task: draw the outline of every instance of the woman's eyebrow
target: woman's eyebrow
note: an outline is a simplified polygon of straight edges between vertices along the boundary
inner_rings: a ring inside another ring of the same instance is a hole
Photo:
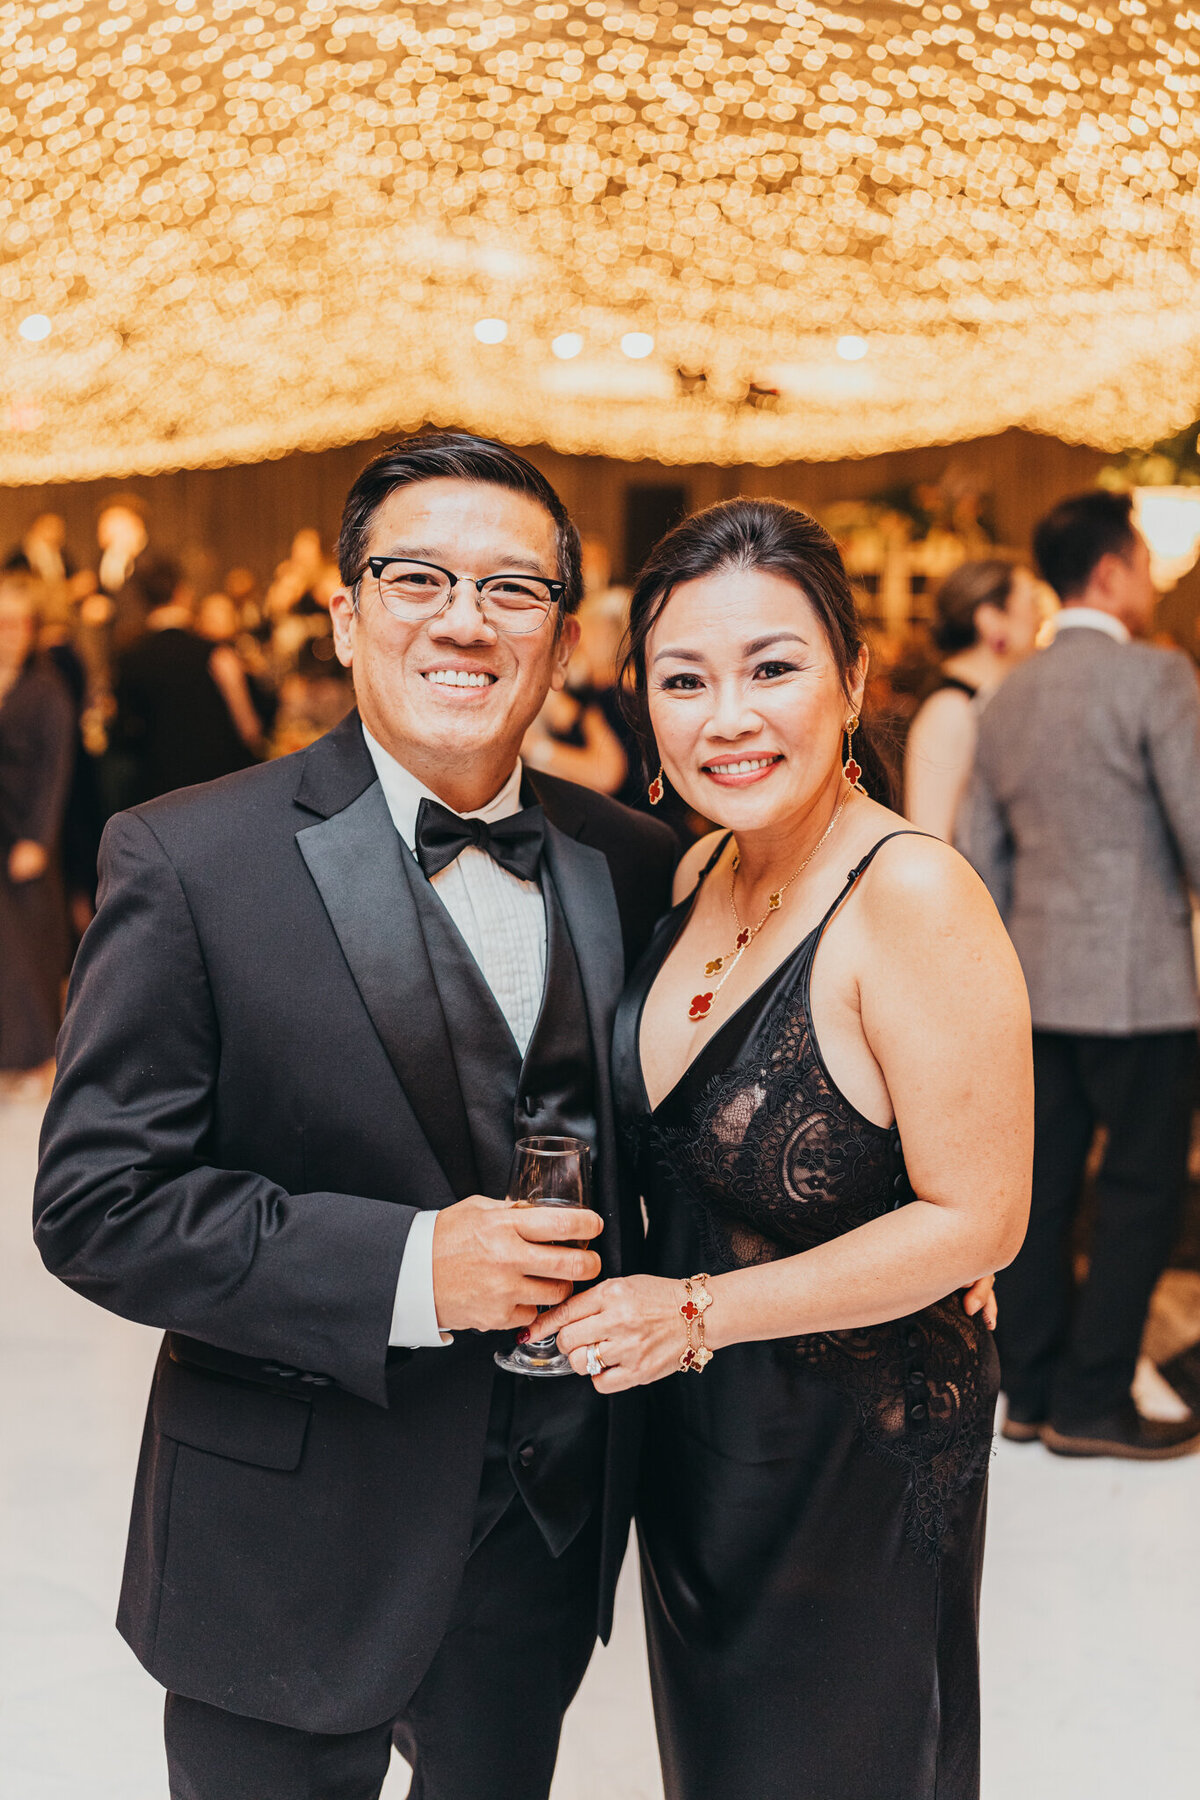
[[[744,646],[744,655],[748,658],[772,646],[787,643],[799,644],[807,649],[807,640],[798,634],[789,632],[782,632],[767,635],[751,641]]]
[[[780,632],[766,635],[749,642],[743,647],[743,656],[747,659],[773,646],[783,644],[796,644],[808,649],[808,641],[800,635],[792,632]],[[667,646],[655,654],[652,660],[655,664],[667,658],[692,663],[704,663],[706,659],[700,652],[683,647]]]

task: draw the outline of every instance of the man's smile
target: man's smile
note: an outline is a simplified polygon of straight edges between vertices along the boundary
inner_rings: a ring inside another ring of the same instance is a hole
[[[422,672],[422,678],[433,686],[444,689],[463,691],[486,691],[500,679],[490,671],[449,668],[439,668]]]

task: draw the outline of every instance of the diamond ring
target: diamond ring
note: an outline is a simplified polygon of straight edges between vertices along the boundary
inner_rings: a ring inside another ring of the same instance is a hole
[[[598,1345],[591,1344],[586,1346],[586,1374],[590,1377],[598,1376],[607,1367],[599,1355]]]

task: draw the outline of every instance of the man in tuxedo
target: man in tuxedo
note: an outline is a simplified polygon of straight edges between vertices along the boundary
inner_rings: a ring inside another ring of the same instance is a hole
[[[667,903],[676,847],[667,829],[569,783],[522,773],[521,738],[568,662],[581,587],[578,537],[552,487],[513,451],[459,432],[421,435],[375,458],[350,491],[338,548],[342,584],[332,605],[338,656],[353,671],[359,710],[305,752],[120,814],[105,833],[100,907],[76,966],[34,1208],[44,1261],[69,1285],[122,1315],[165,1328],[139,1466],[119,1628],[168,1693],[166,1723],[172,1800],[364,1800],[379,1793],[394,1740],[415,1765],[413,1800],[545,1800],[564,1713],[610,1615],[636,1475],[637,1411],[575,1379],[531,1380],[498,1371],[493,1354],[576,1282],[638,1266],[639,1207],[619,1168],[608,1076],[610,1019],[626,973]],[[515,1138],[540,1133],[586,1137],[595,1147],[595,1214],[506,1207],[501,1200]]]
[[[1132,523],[1129,496],[1096,491],[1063,501],[1036,527],[1034,546],[1040,568],[1063,602],[1054,643],[1008,678],[981,715],[974,774],[960,822],[959,844],[987,883],[1010,932],[1028,983],[1034,1024],[1035,1154],[1030,1226],[1020,1255],[997,1279],[998,1343],[1008,1406],[1004,1435],[1019,1441],[1041,1440],[1058,1454],[1159,1460],[1200,1450],[1200,1420],[1156,1421],[1140,1416],[1130,1391],[1151,1294],[1174,1245],[1184,1187],[1195,1083],[1198,1000],[1188,890],[1200,888],[1200,700],[1194,668],[1186,656],[1132,640],[1150,628],[1155,604],[1147,547]],[[1072,1239],[1086,1161],[1097,1124],[1108,1132],[1097,1180],[1087,1279],[1075,1290]]]

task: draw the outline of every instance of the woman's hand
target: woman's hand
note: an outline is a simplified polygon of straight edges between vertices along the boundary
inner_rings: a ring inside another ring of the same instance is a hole
[[[998,1315],[998,1309],[994,1291],[995,1277],[993,1275],[980,1278],[971,1286],[963,1291],[962,1300],[965,1312],[970,1316],[982,1312],[983,1320],[989,1331],[995,1331]]]
[[[678,1309],[685,1293],[680,1280],[635,1274],[608,1280],[575,1295],[539,1318],[529,1334],[542,1338],[557,1333],[559,1346],[580,1376],[587,1373],[586,1346],[595,1346],[605,1368],[592,1382],[599,1393],[610,1394],[656,1381],[676,1371],[687,1342],[687,1329]]]

